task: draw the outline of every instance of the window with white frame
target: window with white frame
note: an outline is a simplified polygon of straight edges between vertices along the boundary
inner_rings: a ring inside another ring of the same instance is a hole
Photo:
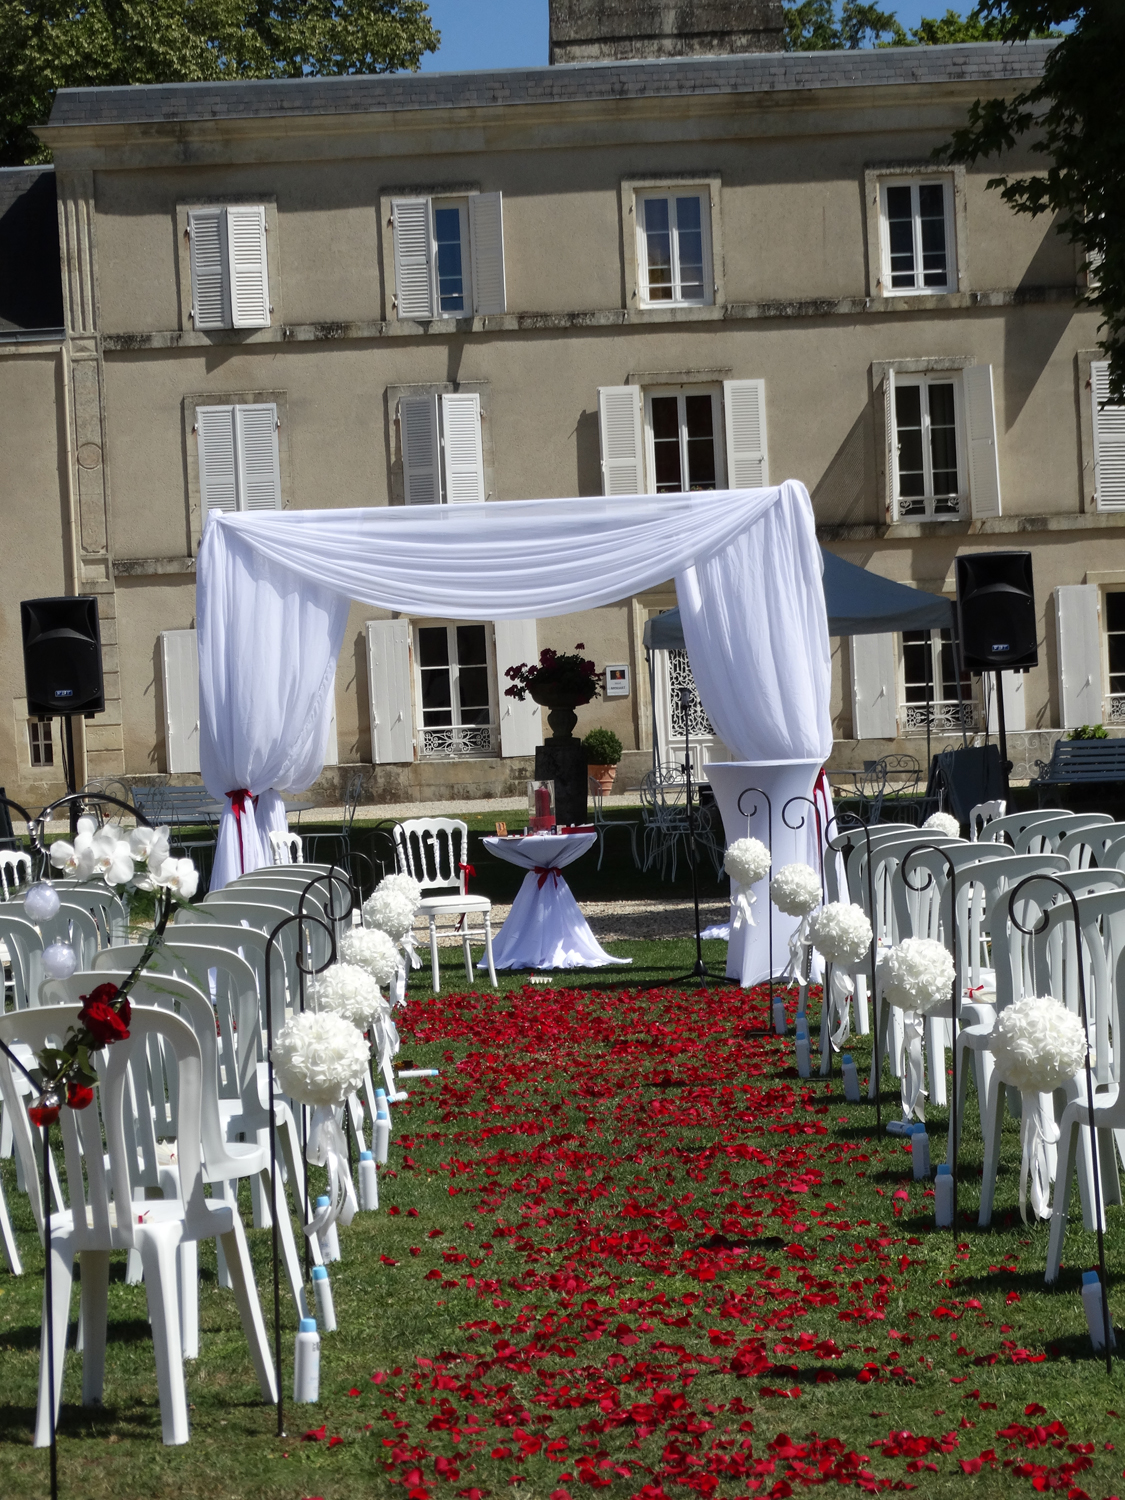
[[[645,393],[647,459],[652,491],[658,494],[708,490],[725,487],[725,470],[722,435],[721,389],[684,387],[671,393],[658,388]]]
[[[1107,662],[1106,680],[1107,684],[1106,721],[1111,724],[1125,724],[1125,591],[1113,591],[1107,590],[1104,597],[1104,624]]]
[[[898,178],[884,178],[879,183],[882,284],[884,296],[951,292],[957,289],[954,225],[954,199],[952,178],[938,176],[930,180],[921,175]]]
[[[646,494],[722,488],[762,488],[769,484],[764,380],[725,380],[721,386],[667,385],[642,388],[636,385],[602,387],[597,391],[603,492],[608,495]]]
[[[430,393],[400,397],[398,404],[399,445],[402,459],[404,503],[408,504],[481,503],[486,499],[480,402],[478,393]]]
[[[1109,398],[1109,366],[1107,361],[1094,361],[1091,365],[1091,391],[1096,504],[1099,511],[1125,510],[1125,404],[1111,402]]]
[[[907,631],[902,633],[902,719],[904,732],[932,730],[940,733],[975,728],[976,718],[971,675],[961,672],[959,688],[957,655],[950,628]]]
[[[191,283],[191,309],[193,325],[197,330],[266,327],[270,325],[270,304],[266,238],[266,214],[264,205],[229,205],[194,208],[188,211],[189,258]]]
[[[891,520],[945,521],[968,517],[985,518],[1001,515],[998,451],[991,365],[968,365],[961,369],[929,369],[933,361],[916,361],[887,369],[884,378]]]
[[[54,765],[54,751],[51,720],[44,718],[30,718],[28,722],[28,732],[30,764],[34,767],[47,767]]]
[[[211,511],[279,510],[282,505],[278,435],[279,423],[277,404],[265,403],[196,406],[194,430],[197,440],[201,502],[204,513]]]
[[[709,188],[638,191],[636,198],[637,253],[639,299],[642,306],[689,306],[710,305],[715,298],[711,235],[710,192]]]
[[[500,751],[495,667],[487,623],[419,623],[415,628],[415,658],[418,737],[423,759],[467,758],[495,755]]]
[[[502,194],[495,192],[452,197],[427,196],[394,198],[391,207],[395,278],[394,308],[399,319],[465,318],[506,312]]]

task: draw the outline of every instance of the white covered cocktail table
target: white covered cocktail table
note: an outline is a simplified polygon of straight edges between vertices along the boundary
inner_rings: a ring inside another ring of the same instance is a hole
[[[528,870],[511,910],[493,944],[494,963],[497,969],[591,968],[632,962],[606,953],[597,942],[560,871],[581,856],[596,843],[596,831],[568,834],[534,834],[518,838],[486,837],[483,844],[494,856]]]

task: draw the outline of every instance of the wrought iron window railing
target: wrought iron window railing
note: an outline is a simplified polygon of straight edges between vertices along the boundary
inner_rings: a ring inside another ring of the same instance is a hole
[[[486,757],[499,754],[499,731],[496,725],[466,725],[435,728],[424,728],[421,732],[421,754],[424,759],[450,759]]]
[[[963,729],[972,730],[977,729],[977,706],[969,701],[961,702],[942,702],[906,704],[903,709],[903,725],[905,733],[923,731],[929,727],[932,732],[959,732]]]

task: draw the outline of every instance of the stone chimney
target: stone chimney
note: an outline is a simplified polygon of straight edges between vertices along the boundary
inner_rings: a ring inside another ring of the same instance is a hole
[[[708,56],[782,51],[784,46],[783,0],[550,0],[550,64],[639,59]]]

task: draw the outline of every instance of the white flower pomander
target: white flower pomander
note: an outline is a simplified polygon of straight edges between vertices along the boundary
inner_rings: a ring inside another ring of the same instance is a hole
[[[821,879],[811,867],[803,863],[792,863],[782,867],[770,882],[770,896],[773,903],[783,914],[795,917],[805,917],[819,905],[822,896]]]
[[[389,985],[403,962],[402,954],[391,936],[384,931],[372,928],[353,928],[346,931],[340,940],[339,951],[343,964],[349,968],[358,967],[377,985]]]
[[[305,1011],[292,1016],[274,1040],[272,1055],[274,1067],[281,1090],[293,1100],[315,1106],[332,1106],[340,1104],[364,1083],[369,1061],[368,1046],[358,1029],[339,1014]]]
[[[747,889],[762,880],[769,872],[771,861],[770,852],[760,840],[748,837],[736,840],[727,847],[724,862],[725,872],[740,886]]]
[[[872,939],[871,923],[859,905],[841,902],[830,902],[819,909],[810,921],[810,939],[814,946],[828,962],[845,964],[857,962],[869,949]]]
[[[422,886],[414,877],[406,873],[398,872],[384,876],[376,887],[376,891],[398,891],[407,894],[416,908],[422,901]]]
[[[409,892],[400,888],[385,889],[380,886],[363,905],[363,919],[365,927],[386,933],[398,943],[412,930],[417,903],[413,901]]]
[[[1014,1002],[999,1013],[989,1044],[994,1054],[998,1078],[1026,1093],[1047,1093],[1076,1076],[1083,1067],[1088,1047],[1080,1019],[1054,997],[1028,997]]]
[[[950,814],[942,812],[935,812],[922,823],[922,829],[948,837],[955,838],[960,836],[961,829],[958,820]]]
[[[942,944],[930,939],[908,938],[883,952],[878,969],[884,995],[889,1003],[903,1010],[925,1013],[951,1000],[955,971],[951,956]]]
[[[312,1005],[320,1013],[338,1014],[363,1031],[383,1003],[377,982],[366,968],[346,961],[331,966],[313,979],[309,994]]]

